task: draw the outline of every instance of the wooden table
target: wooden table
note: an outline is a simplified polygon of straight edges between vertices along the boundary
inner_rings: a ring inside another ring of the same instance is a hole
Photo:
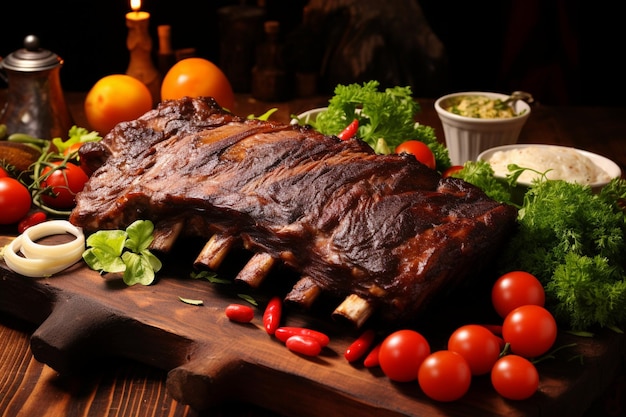
[[[32,323],[22,321],[0,312],[0,417],[23,416],[144,416],[170,417],[183,416],[277,416],[274,413],[249,404],[228,403],[217,409],[199,412],[175,401],[167,391],[165,385],[166,371],[150,367],[134,361],[122,359],[105,359],[81,376],[58,375],[53,369],[35,360],[30,350],[29,339],[35,328]],[[527,143],[548,143],[574,146],[610,157],[626,172],[626,108],[591,108],[575,107],[559,108],[536,105],[527,124],[524,128],[520,141]],[[262,103],[245,96],[239,96],[233,112],[241,115],[260,114],[273,106],[279,109],[273,119],[288,121],[291,114],[327,104],[326,98],[318,97],[294,100],[286,103]],[[597,399],[586,415],[613,415],[614,410],[624,413],[626,409],[622,403],[626,397],[624,377],[620,374],[604,396]],[[433,100],[418,100],[422,106],[422,112],[418,118],[421,123],[434,127],[439,137],[443,136],[441,126],[433,107]],[[81,126],[87,126],[82,108],[83,93],[68,93],[68,102],[76,123]]]

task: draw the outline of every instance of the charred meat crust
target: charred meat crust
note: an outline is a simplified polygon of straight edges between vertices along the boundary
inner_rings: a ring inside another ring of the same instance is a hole
[[[369,146],[358,140],[342,141],[333,136],[326,136],[305,127],[243,119],[224,111],[210,98],[184,99],[168,101],[136,120],[120,124],[101,141],[81,150],[81,157],[97,168],[85,188],[78,196],[70,221],[90,232],[102,229],[122,229],[137,219],[150,219],[156,224],[183,222],[182,235],[210,238],[216,232],[236,237],[250,251],[270,254],[310,279],[323,290],[341,296],[356,294],[372,303],[380,314],[391,321],[415,316],[435,294],[461,280],[499,248],[516,222],[517,209],[490,200],[481,190],[457,179],[443,178],[409,156],[375,155]]]

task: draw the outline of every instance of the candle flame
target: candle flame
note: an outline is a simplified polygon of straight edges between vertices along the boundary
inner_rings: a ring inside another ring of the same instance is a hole
[[[132,10],[135,11],[139,11],[141,7],[141,0],[130,0],[130,5]]]

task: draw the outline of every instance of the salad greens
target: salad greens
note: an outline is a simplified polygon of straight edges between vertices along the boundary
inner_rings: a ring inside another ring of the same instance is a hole
[[[560,321],[568,324],[572,330],[583,331],[597,326],[616,329],[626,323],[626,213],[624,209],[626,198],[626,180],[614,179],[595,195],[590,187],[564,181],[543,179],[535,181],[524,195],[518,217],[518,227],[498,262],[498,267],[502,273],[512,270],[523,270],[533,274],[543,283],[546,291],[546,304]],[[462,170],[454,174],[481,188],[494,199],[510,203],[510,189],[523,169],[515,165],[509,166],[510,174],[505,181],[497,180],[487,162],[467,162]]]
[[[99,230],[88,237],[86,242],[88,249],[81,255],[90,268],[101,272],[122,273],[124,282],[129,286],[137,284],[149,285],[154,281],[156,272],[160,270],[162,265],[158,258],[148,249],[153,240],[153,234],[154,226],[152,222],[145,220],[137,220],[124,231],[120,230]]]
[[[392,87],[379,92],[379,81],[371,81],[361,84],[337,85],[325,111],[319,114],[315,120],[308,121],[309,124],[322,133],[330,135],[337,135],[356,118],[359,123],[357,136],[367,143],[379,154],[391,154],[399,144],[408,140],[418,140],[426,143],[435,155],[438,170],[442,171],[451,166],[447,148],[437,141],[433,128],[415,122],[415,116],[420,110],[420,104],[412,98],[411,87]]]

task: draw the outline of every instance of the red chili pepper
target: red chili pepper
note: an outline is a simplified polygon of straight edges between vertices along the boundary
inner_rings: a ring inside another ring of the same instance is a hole
[[[288,338],[285,342],[287,348],[291,351],[302,354],[308,356],[317,356],[321,351],[322,347],[316,338],[310,337],[302,335],[293,335]]]
[[[349,361],[347,362],[353,362],[361,358],[370,348],[372,344],[375,337],[375,333],[373,329],[369,329],[364,332],[348,347],[344,353],[344,357]]]
[[[323,333],[311,329],[300,327],[280,327],[276,329],[274,336],[280,341],[285,342],[292,336],[303,336],[315,339],[321,347],[328,345],[329,341],[329,337]]]
[[[46,221],[47,217],[46,213],[42,211],[36,211],[29,214],[21,220],[18,224],[18,232],[21,234],[28,228],[43,222]]]
[[[380,342],[369,352],[365,359],[363,363],[365,367],[370,368],[374,367],[379,366],[379,354],[382,344],[382,342]]]
[[[263,323],[266,331],[269,335],[273,335],[280,324],[282,312],[282,299],[278,296],[273,296],[269,301],[264,312],[263,317]]]
[[[254,317],[254,309],[250,306],[238,304],[231,304],[226,307],[225,312],[226,316],[231,320],[237,322],[243,323],[247,323],[251,321]]]
[[[357,119],[354,119],[344,130],[337,135],[341,140],[347,140],[355,136],[359,126],[359,123]]]

